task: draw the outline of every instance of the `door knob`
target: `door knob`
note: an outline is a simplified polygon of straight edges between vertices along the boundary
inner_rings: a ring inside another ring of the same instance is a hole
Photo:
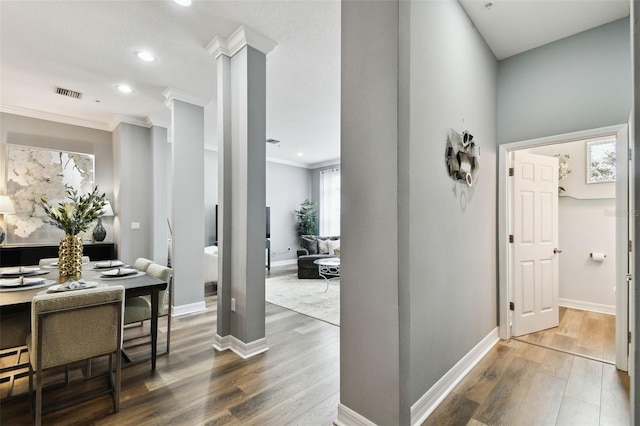
[[[557,249],[559,248],[554,248],[553,253],[554,251],[554,254],[562,253],[562,250]]]

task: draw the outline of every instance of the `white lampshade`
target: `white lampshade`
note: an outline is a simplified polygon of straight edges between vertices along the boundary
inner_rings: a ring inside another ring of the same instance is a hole
[[[109,201],[107,200],[105,205],[104,205],[102,210],[103,212],[102,217],[109,217],[114,216],[114,212]]]
[[[15,214],[15,208],[13,203],[9,196],[5,195],[0,195],[0,213],[9,214]]]

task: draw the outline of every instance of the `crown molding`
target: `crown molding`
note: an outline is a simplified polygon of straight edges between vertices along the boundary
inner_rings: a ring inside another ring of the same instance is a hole
[[[66,115],[52,113],[36,110],[5,105],[0,105],[0,112],[22,116],[72,125],[106,131],[112,131],[111,122],[106,122],[90,120]]]
[[[252,47],[266,55],[277,46],[276,42],[248,27],[241,25],[226,39],[219,36],[214,37],[212,41],[207,45],[206,50],[216,59],[221,55],[232,57],[239,51],[246,46]]]
[[[315,169],[323,167],[332,166],[340,166],[340,158],[336,158],[338,159],[329,160],[312,164],[308,166],[307,167],[311,169]]]
[[[168,87],[162,92],[165,99],[164,103],[167,107],[171,108],[171,102],[176,100],[202,107],[203,108],[211,102],[210,100],[206,100],[184,91],[170,87]]]

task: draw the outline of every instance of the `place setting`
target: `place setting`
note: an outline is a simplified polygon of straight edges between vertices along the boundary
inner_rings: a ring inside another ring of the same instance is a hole
[[[47,274],[50,272],[41,269],[38,267],[33,267],[19,266],[21,267],[6,268],[0,271],[0,277],[7,278],[16,278],[21,277],[34,276]]]
[[[115,268],[128,268],[131,266],[120,260],[108,260],[106,261],[101,261],[95,262],[94,266],[93,267],[94,270],[105,270]]]
[[[137,277],[145,275],[145,272],[139,271],[137,269],[130,267],[118,267],[116,268],[109,269],[101,272],[100,279],[105,280],[112,280],[125,279]]]
[[[35,289],[47,286],[55,283],[55,280],[46,279],[42,277],[31,277],[20,276],[13,278],[0,278],[0,292],[4,292],[19,291]]]
[[[56,292],[62,292],[82,290],[92,288],[98,287],[98,283],[93,281],[86,281],[82,279],[77,280],[69,279],[68,281],[62,284],[57,284],[52,286],[47,289],[47,292],[51,293]]]

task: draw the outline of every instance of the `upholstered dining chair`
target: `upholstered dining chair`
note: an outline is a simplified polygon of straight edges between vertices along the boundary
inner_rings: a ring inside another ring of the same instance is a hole
[[[167,289],[160,292],[159,296],[158,311],[158,316],[167,316],[167,325],[166,352],[169,353],[170,349],[171,316],[169,311],[172,304],[172,269],[168,267],[151,262],[145,271],[149,275],[167,282]],[[141,322],[151,319],[152,313],[150,296],[140,296],[126,299],[125,303],[124,320],[125,325]],[[165,306],[168,302],[167,312],[165,312]],[[137,265],[141,258],[136,261]],[[132,339],[137,339],[137,336]]]
[[[29,385],[31,402],[33,402],[33,376],[35,372],[35,424],[40,426],[42,418],[42,376],[45,369],[61,366],[67,366],[71,363],[109,354],[109,372],[111,388],[108,392],[113,394],[114,411],[119,411],[120,388],[121,383],[122,315],[124,296],[124,286],[109,286],[75,291],[44,294],[33,296],[31,312],[32,333],[26,340],[30,358]],[[75,404],[90,399],[86,397],[71,402]],[[113,372],[113,355],[115,355],[115,378]]]
[[[146,258],[140,257],[141,258],[137,258],[134,264],[134,268],[138,270],[139,271],[146,272],[149,266],[153,263],[155,263],[151,260]]]

